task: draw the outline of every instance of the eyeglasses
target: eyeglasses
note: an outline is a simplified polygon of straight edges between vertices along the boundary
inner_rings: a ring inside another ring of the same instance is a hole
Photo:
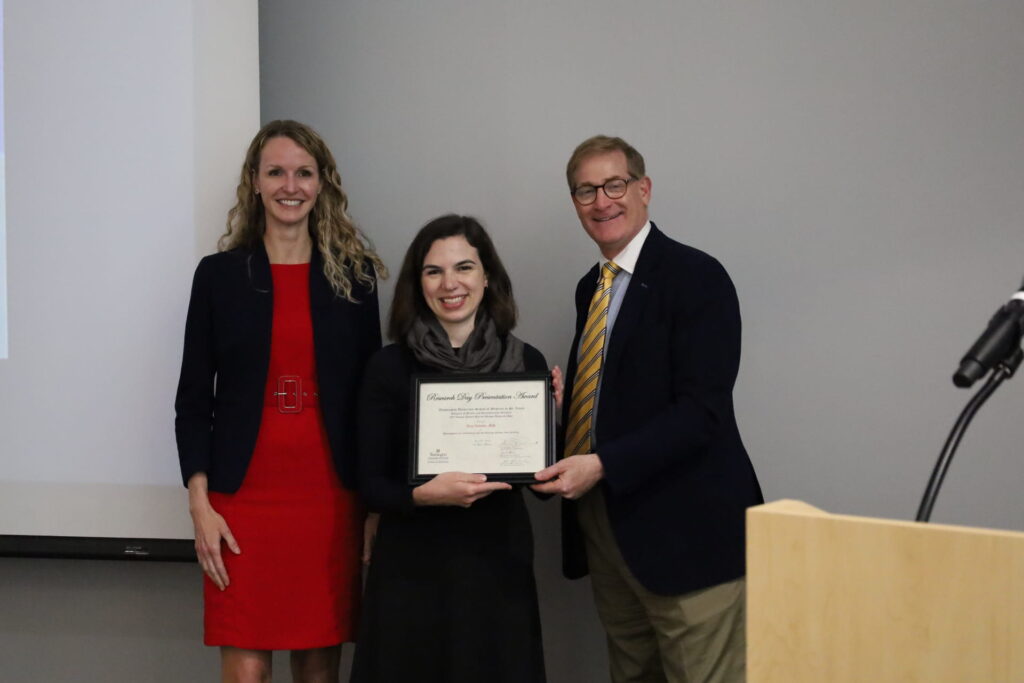
[[[581,205],[588,205],[592,203],[596,200],[598,190],[603,189],[604,193],[608,199],[618,199],[624,196],[627,190],[629,183],[638,179],[631,177],[627,179],[616,178],[605,182],[604,184],[595,186],[591,185],[581,185],[572,190],[571,195],[576,202]]]

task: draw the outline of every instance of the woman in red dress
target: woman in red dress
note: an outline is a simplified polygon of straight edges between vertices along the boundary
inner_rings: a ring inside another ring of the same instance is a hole
[[[353,641],[359,599],[364,510],[355,496],[354,401],[362,367],[381,342],[375,277],[387,274],[382,262],[346,214],[347,201],[333,157],[323,140],[311,128],[293,121],[273,121],[262,128],[249,147],[219,253],[203,258],[196,270],[187,319],[181,376],[176,401],[176,434],[181,467],[195,529],[197,555],[205,574],[205,644],[220,647],[223,681],[270,681],[272,650],[290,650],[294,681],[338,681],[341,642]]]

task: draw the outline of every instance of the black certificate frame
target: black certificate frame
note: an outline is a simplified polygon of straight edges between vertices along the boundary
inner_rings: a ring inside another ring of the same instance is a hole
[[[420,403],[421,390],[437,385],[439,390],[456,397],[460,394],[459,385],[484,385],[490,391],[485,399],[474,395],[471,400],[490,400],[501,406],[504,386],[511,382],[521,382],[536,383],[540,395],[535,399],[509,398],[509,402],[516,400],[543,401],[543,465],[529,471],[503,472],[473,472],[486,475],[488,480],[519,484],[539,483],[534,476],[537,471],[553,464],[555,460],[555,409],[551,374],[544,372],[521,372],[516,373],[466,374],[416,374],[411,378],[410,420],[409,483],[416,485],[429,481],[441,472],[424,472],[419,459],[421,440],[421,419],[423,415]],[[465,399],[451,398],[454,403]]]

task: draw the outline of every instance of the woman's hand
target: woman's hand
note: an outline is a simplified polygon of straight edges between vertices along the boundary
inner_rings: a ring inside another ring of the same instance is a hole
[[[512,489],[511,485],[504,482],[488,482],[485,475],[460,472],[446,472],[438,475],[429,481],[413,489],[413,498],[416,505],[460,506],[467,508],[473,503],[495,491]]]
[[[371,562],[372,551],[380,518],[380,513],[368,513],[364,522],[364,530],[362,560],[363,565],[367,565]]]
[[[214,510],[210,504],[207,493],[207,478],[205,473],[197,473],[190,478],[188,483],[189,495],[189,508],[195,531],[195,546],[199,562],[203,570],[220,590],[224,590],[229,584],[229,578],[222,557],[221,543],[226,543],[232,552],[240,554],[240,549],[223,517]]]
[[[564,395],[564,376],[560,367],[556,365],[551,369],[552,385],[557,412],[556,413],[560,420],[562,410]]]

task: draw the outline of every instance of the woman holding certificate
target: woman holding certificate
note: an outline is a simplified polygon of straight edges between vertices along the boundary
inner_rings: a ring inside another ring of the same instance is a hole
[[[359,404],[359,456],[360,490],[370,509],[381,513],[371,557],[352,680],[361,683],[389,683],[414,680],[423,683],[533,683],[546,681],[534,575],[532,531],[520,488],[467,472],[444,472],[417,486],[410,485],[410,386],[414,374],[548,372],[543,354],[510,334],[517,318],[510,280],[487,233],[474,218],[450,215],[434,219],[418,232],[407,252],[397,281],[387,329],[393,343],[372,356],[365,374]]]

